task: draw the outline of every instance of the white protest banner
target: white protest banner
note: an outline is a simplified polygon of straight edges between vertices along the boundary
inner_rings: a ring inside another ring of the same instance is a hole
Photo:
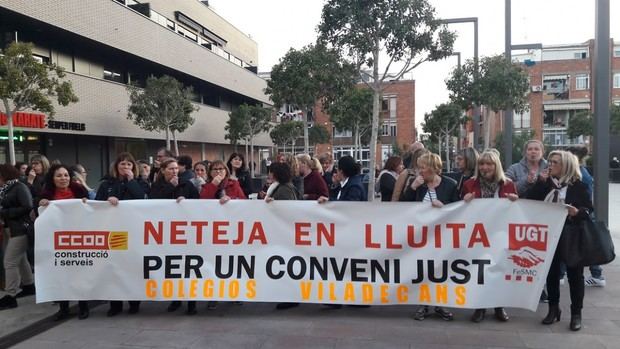
[[[106,202],[67,200],[51,202],[36,222],[36,268],[37,302],[64,300],[197,300],[296,302],[350,304],[424,304],[466,308],[517,307],[535,310],[566,216],[566,210],[563,206],[525,200],[511,202],[506,199],[477,199],[469,203],[459,202],[440,209],[421,203],[391,203],[333,202],[322,204],[306,201],[232,201],[222,205],[213,200],[146,200],[122,201],[115,207]]]

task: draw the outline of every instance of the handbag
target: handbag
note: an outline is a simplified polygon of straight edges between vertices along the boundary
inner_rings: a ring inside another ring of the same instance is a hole
[[[604,222],[595,220],[592,216],[576,224],[565,224],[558,246],[562,260],[570,267],[600,265],[608,264],[615,259],[615,251],[613,241],[609,230]]]

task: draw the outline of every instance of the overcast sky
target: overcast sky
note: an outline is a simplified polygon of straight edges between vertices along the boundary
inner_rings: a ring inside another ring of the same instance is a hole
[[[258,43],[259,55],[259,71],[269,71],[291,47],[297,49],[314,42],[317,36],[316,28],[320,21],[321,12],[324,0],[210,0],[211,5],[215,11],[242,31],[248,34]],[[595,0],[512,0],[512,44],[541,43],[545,45],[583,42],[594,37]],[[504,0],[430,0],[440,18],[479,17],[479,54],[482,56],[502,53],[504,49]],[[444,81],[457,63],[456,56],[440,62],[427,63],[413,70],[412,78],[416,80],[416,124],[419,125],[423,120],[424,113],[431,111],[436,105],[446,101],[448,97]],[[473,25],[469,24],[449,25],[458,35],[454,50],[461,52],[464,60],[473,57]],[[620,0],[611,0],[611,36],[620,42],[620,21],[612,19],[620,19]]]

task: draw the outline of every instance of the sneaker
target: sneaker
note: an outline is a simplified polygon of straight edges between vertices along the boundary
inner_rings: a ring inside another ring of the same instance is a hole
[[[595,278],[591,276],[587,278],[586,278],[584,282],[585,282],[585,286],[594,287],[605,287],[606,285],[606,280],[601,278]]]
[[[9,295],[5,295],[4,297],[0,298],[0,309],[8,309],[15,308],[18,306],[17,303],[16,298]]]
[[[454,317],[452,313],[446,309],[442,307],[435,307],[435,313],[440,316],[443,320],[448,321],[452,321]]]
[[[429,310],[428,306],[420,306],[414,315],[414,319],[418,321],[423,321],[429,314]]]

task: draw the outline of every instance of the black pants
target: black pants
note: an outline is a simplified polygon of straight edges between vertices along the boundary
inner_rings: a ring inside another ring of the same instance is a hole
[[[110,309],[119,310],[119,311],[122,310],[123,306],[123,302],[121,301],[110,301]],[[130,301],[128,302],[131,308],[133,306],[138,306],[140,305],[140,301]]]
[[[58,302],[60,309],[60,311],[64,312],[68,312],[69,310],[69,301],[60,301]],[[78,301],[78,306],[80,311],[87,310],[89,310],[89,306],[87,301]]]
[[[583,305],[584,291],[585,287],[584,285],[583,266],[575,267],[568,267],[567,265],[566,270],[568,278],[568,282],[570,291],[571,307],[571,314],[580,314]],[[549,272],[546,279],[549,305],[558,305],[560,298],[560,276],[562,275],[561,268],[562,261],[558,250],[556,249]]]

